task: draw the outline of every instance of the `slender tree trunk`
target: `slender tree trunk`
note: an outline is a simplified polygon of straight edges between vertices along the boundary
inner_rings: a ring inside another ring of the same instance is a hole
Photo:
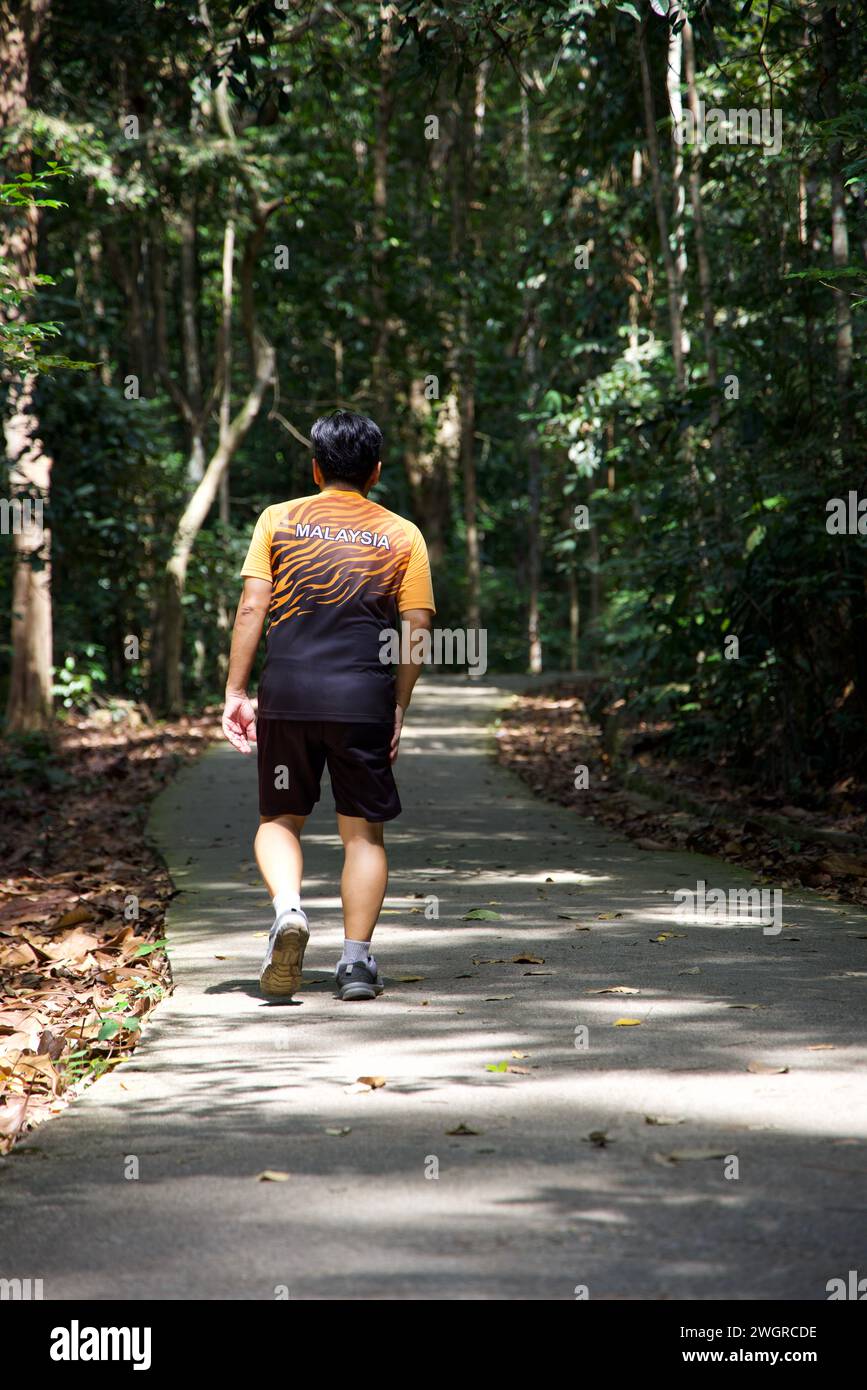
[[[639,51],[645,130],[647,141],[654,202],[662,258],[666,276],[673,363],[677,390],[682,393],[686,385],[680,298],[680,289],[675,259],[672,253],[668,221],[663,190],[654,101],[647,51],[646,20],[639,28]]]
[[[8,732],[43,731],[52,720],[51,676],[52,657],[51,536],[43,514],[49,503],[52,460],[43,446],[35,403],[36,376],[6,374],[7,398],[4,431],[11,499],[21,503],[21,523],[13,528],[14,557],[11,628],[12,661],[6,716]],[[32,54],[49,12],[49,0],[24,0],[16,5],[0,0],[0,130],[17,126],[26,113],[29,96]],[[37,271],[39,210],[31,205],[4,218],[0,232],[0,257],[11,269],[19,289],[31,288]],[[19,138],[18,149],[6,159],[7,177],[32,171],[32,151],[29,138]],[[7,321],[23,316],[23,309],[8,306],[5,311]]]
[[[202,478],[189,499],[174,533],[171,555],[165,571],[162,622],[166,705],[170,713],[179,713],[183,707],[182,676],[183,626],[183,599],[189,562],[195,540],[209,513],[230,463],[258,413],[267,388],[273,379],[275,362],[273,347],[253,327],[254,379],[241,408],[234,417],[230,417],[231,312],[233,273],[234,222],[230,219],[225,228],[224,238],[220,376],[222,387],[219,439]],[[248,242],[242,274],[245,280],[243,294],[249,316],[252,290],[250,282],[256,253]],[[264,220],[260,220],[251,238],[260,246],[264,231]]]
[[[589,533],[590,565],[590,607],[591,627],[595,632],[600,617],[602,596],[601,589],[599,536],[598,529],[593,520],[591,507],[591,521]],[[592,476],[588,481],[588,507],[590,507],[590,494],[595,490]],[[596,663],[594,658],[594,667]]]
[[[435,412],[431,401],[426,397],[423,377],[414,373],[409,386],[409,428],[403,455],[414,515],[425,536],[432,567],[437,568],[444,558],[451,511],[450,473],[454,471],[460,452],[460,422],[456,396],[450,392]]]
[[[474,87],[465,80],[459,95],[456,144],[453,154],[452,208],[452,256],[458,279],[458,308],[453,360],[458,386],[458,409],[460,425],[459,457],[462,483],[465,539],[466,621],[469,628],[479,628],[481,624],[481,572],[475,444],[475,355],[472,342],[472,269],[478,249],[470,228],[470,205],[472,201],[476,165],[483,132],[486,68],[482,65]]]
[[[579,668],[580,609],[580,602],[576,561],[574,555],[570,560],[568,572],[569,624],[569,650],[570,670],[575,673]]]
[[[724,496],[725,480],[722,474],[722,436],[720,430],[721,408],[719,370],[711,271],[707,248],[701,188],[701,151],[697,133],[700,128],[694,41],[691,24],[687,20],[682,31],[683,41],[684,75],[689,105],[696,137],[691,147],[689,165],[689,183],[699,287],[702,310],[703,338],[707,368],[707,378],[711,393],[709,415],[712,455],[717,483],[713,491],[715,515],[718,523],[723,523],[725,515]]]
[[[702,308],[704,341],[709,383],[714,390],[715,414],[713,403],[711,409],[711,426],[715,432],[719,423],[718,368],[712,282],[705,232],[704,215],[701,193],[701,149],[697,138],[691,147],[689,182],[699,283]],[[694,42],[691,24],[687,21],[683,30],[684,74],[687,88],[689,106],[695,130],[699,130],[699,113]]]
[[[652,84],[647,48],[647,20],[639,28],[639,54],[645,127],[660,248],[666,275],[669,316],[676,390],[680,395],[686,391],[686,366],[679,267],[672,249],[663,189]],[[695,542],[700,568],[707,571],[708,563],[704,526],[702,490],[693,441],[685,431],[678,451],[685,467],[694,518]]]
[[[838,397],[838,413],[844,442],[850,438],[852,417],[851,400],[853,337],[850,293],[844,280],[833,289],[836,327],[835,350]],[[849,263],[849,242],[843,174],[843,142],[835,137],[828,149],[831,191],[831,241],[832,257],[835,268],[846,268]],[[829,7],[822,12],[822,49],[826,80],[824,91],[826,111],[831,119],[839,115],[839,60],[838,41],[840,26],[836,7]]]
[[[180,241],[180,301],[179,308],[185,397],[188,404],[188,481],[194,485],[202,479],[205,465],[205,431],[202,370],[199,335],[199,294],[196,237],[196,197],[191,191],[182,193],[179,221]]]
[[[542,460],[537,428],[531,419],[526,434],[528,503],[527,548],[528,596],[527,637],[528,641],[528,667],[531,674],[538,674],[542,671],[543,659],[540,624],[541,552],[541,486]],[[528,406],[531,414],[537,404],[539,388],[538,327],[535,290],[528,288],[525,292],[525,316],[527,324],[524,354],[524,370],[527,386]],[[524,193],[527,208],[533,207],[532,156],[529,103],[526,93],[522,88],[522,150]]]
[[[30,374],[10,384],[4,431],[12,499],[22,501],[22,523],[13,534],[14,560],[11,633],[12,641],[12,663],[6,715],[8,733],[47,729],[52,719],[52,644],[51,533],[42,516],[49,499],[52,461],[42,445],[34,402],[36,377]]]
[[[385,433],[391,415],[387,363],[390,328],[386,291],[388,247],[388,174],[390,143],[390,129],[394,106],[394,33],[397,10],[393,3],[381,3],[379,9],[380,40],[379,61],[379,87],[375,123],[371,272],[371,289],[374,339],[372,365],[372,387],[379,424]]]
[[[574,547],[567,555],[564,564],[567,587],[569,634],[568,648],[569,652],[569,669],[573,672],[578,671],[580,628],[580,598],[577,541]],[[576,534],[574,524],[574,497],[564,497],[561,513],[561,522],[565,533],[574,543]],[[559,483],[561,489],[568,476],[569,466],[567,460],[565,472]]]
[[[231,215],[227,221],[224,236],[222,267],[221,314],[219,341],[220,345],[221,373],[219,419],[220,438],[226,437],[230,427],[231,413],[232,337],[232,317],[234,286],[235,222]],[[221,477],[219,493],[219,509],[220,521],[227,527],[230,523],[230,463]]]
[[[676,273],[681,343],[681,355],[686,358],[689,347],[685,324],[687,302],[686,281],[688,270],[685,219],[686,197],[683,150],[682,145],[672,140],[673,156],[672,179],[674,197],[672,215],[673,243],[673,254]],[[682,121],[683,112],[681,86],[683,63],[683,33],[670,28],[669,32],[668,55],[666,70],[666,87],[672,121],[672,131],[676,130]]]
[[[815,179],[809,166],[799,173],[799,235],[801,266],[802,270],[808,270],[813,262],[813,253],[816,243],[816,232],[813,211],[815,192]],[[804,282],[804,322],[805,326],[807,379],[810,413],[814,415],[816,408],[815,372],[816,354],[816,335],[814,302],[815,288],[812,281],[808,280]]]

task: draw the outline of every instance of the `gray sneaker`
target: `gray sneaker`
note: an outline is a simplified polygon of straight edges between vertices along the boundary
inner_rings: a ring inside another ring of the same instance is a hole
[[[291,997],[301,984],[304,953],[309,937],[308,920],[305,913],[300,909],[284,913],[275,923],[269,935],[268,945],[260,974],[260,988],[262,993],[274,997]]]
[[[339,963],[336,969],[336,995],[340,1000],[349,1001],[371,1000],[383,992],[384,987],[380,979],[378,968],[372,957],[365,961],[357,961],[350,963]]]

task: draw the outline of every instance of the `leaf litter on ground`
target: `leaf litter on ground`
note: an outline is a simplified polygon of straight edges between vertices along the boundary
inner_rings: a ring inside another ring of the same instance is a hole
[[[176,767],[220,735],[215,713],[159,725],[159,739],[146,718],[107,724],[73,715],[45,747],[64,794],[42,776],[38,756],[6,778],[0,791],[0,858],[6,875],[0,884],[0,1154],[65,1107],[91,1082],[129,1054],[140,1036],[142,1021],[172,987],[163,926],[174,890],[165,867],[145,839],[144,826],[150,802]]]

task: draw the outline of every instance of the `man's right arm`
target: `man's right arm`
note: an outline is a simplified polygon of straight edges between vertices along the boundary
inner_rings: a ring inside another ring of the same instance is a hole
[[[398,664],[395,682],[395,697],[396,701],[394,729],[390,752],[390,762],[394,762],[398,755],[400,738],[405,714],[410,702],[413,689],[422,669],[423,661],[420,655],[417,661],[412,659],[414,632],[419,631],[430,631],[432,623],[432,612],[426,609],[408,609],[401,612],[401,655],[407,654],[411,658],[407,661],[402,661]]]
[[[247,686],[270,603],[272,587],[269,581],[246,576],[242,596],[237,611],[233,631],[222,726],[224,734],[237,750],[245,754],[251,751],[250,742],[255,740],[255,713],[247,692]]]

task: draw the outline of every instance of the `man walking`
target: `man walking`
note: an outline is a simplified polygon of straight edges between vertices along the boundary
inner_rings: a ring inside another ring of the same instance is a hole
[[[341,883],[345,940],[336,969],[336,992],[342,1000],[373,1000],[383,989],[370,944],[388,883],[383,825],[402,811],[393,773],[403,722],[422,663],[401,659],[395,675],[381,660],[381,632],[397,629],[410,638],[401,644],[402,659],[412,651],[414,630],[429,630],[435,608],[426,545],[417,526],[373,502],[366,496],[380,477],[382,433],[369,418],[341,409],[316,421],[311,432],[316,494],[268,507],[259,517],[242,571],[244,586],[234,625],[222,728],[228,740],[243,754],[258,746],[260,824],[254,844],[257,863],[273,900],[275,916],[259,981],[264,994],[289,998],[299,986],[309,930],[301,902],[303,824],[320,796],[320,779],[327,763],[345,855]],[[266,616],[269,620],[266,661],[258,684],[258,719],[246,689]]]

